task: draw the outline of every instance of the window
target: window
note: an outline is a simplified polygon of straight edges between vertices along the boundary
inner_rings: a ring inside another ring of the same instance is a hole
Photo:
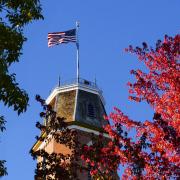
[[[89,102],[87,109],[87,115],[91,118],[95,118],[95,111],[94,106],[90,103]]]

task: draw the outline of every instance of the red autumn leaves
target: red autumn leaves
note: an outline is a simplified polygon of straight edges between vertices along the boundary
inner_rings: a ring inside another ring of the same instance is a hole
[[[113,172],[116,172],[118,166],[120,168],[124,167],[123,179],[158,179],[156,178],[163,179],[178,178],[179,174],[180,158],[179,154],[180,142],[180,91],[180,34],[173,37],[165,36],[164,41],[157,41],[155,49],[151,48],[144,42],[143,46],[134,48],[131,45],[126,51],[136,55],[140,61],[144,63],[148,70],[148,74],[139,70],[132,70],[131,73],[135,76],[136,80],[134,83],[128,83],[130,96],[129,99],[139,102],[146,101],[154,111],[154,117],[151,119],[143,122],[139,122],[132,120],[127,116],[122,113],[119,109],[115,108],[113,112],[105,119],[110,119],[112,125],[109,125],[104,128],[111,138],[110,142],[106,143],[101,143],[104,141],[96,140],[91,146],[84,149],[83,158],[91,168],[91,174],[95,177],[113,178],[112,177]]]

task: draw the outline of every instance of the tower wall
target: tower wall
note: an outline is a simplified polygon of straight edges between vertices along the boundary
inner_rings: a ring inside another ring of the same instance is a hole
[[[58,116],[61,117],[65,118],[65,121],[68,122],[74,121],[74,113],[76,94],[76,90],[71,90],[73,91],[69,91],[61,93],[58,94],[55,99],[56,99],[55,103],[55,107],[54,108],[57,113]]]
[[[104,125],[108,124],[108,121],[104,120],[104,116],[106,113],[102,97],[101,91],[95,86],[89,86],[88,81],[84,84],[75,84],[62,87],[55,88],[48,98],[47,103],[51,105],[56,112],[58,117],[65,118],[65,121],[69,123],[69,128],[76,130],[78,135],[78,140],[81,144],[81,145],[85,144],[87,145],[91,144],[91,136],[93,132],[97,137],[102,130]],[[45,144],[37,142],[34,146],[32,150],[36,151],[40,149],[43,149],[50,154],[53,153],[71,154],[72,150],[67,147],[63,144],[57,143],[54,138],[49,138]],[[77,170],[78,176],[80,180],[90,180],[91,178],[88,170],[81,172]],[[116,172],[114,180],[118,179]],[[105,139],[108,141],[107,134]],[[79,158],[80,165],[82,162]],[[40,158],[39,161],[43,161]]]

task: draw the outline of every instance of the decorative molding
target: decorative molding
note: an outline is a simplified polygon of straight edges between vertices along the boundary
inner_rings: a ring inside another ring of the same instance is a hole
[[[97,135],[101,134],[101,132],[94,130],[86,128],[81,126],[75,125],[71,125],[67,127],[70,129],[76,129],[86,132],[91,133],[95,133],[93,134]],[[104,138],[105,137],[109,138],[111,137],[107,134],[103,133]]]
[[[98,89],[92,88],[84,85],[78,84],[80,85],[74,84],[75,85],[71,84],[73,85],[69,85],[61,87],[56,87],[48,97],[46,100],[46,103],[49,104],[50,104],[50,103],[54,98],[57,94],[64,92],[75,90],[84,90],[84,91],[99,95],[100,98],[104,106],[105,104],[105,103],[104,99],[102,95]]]
[[[79,92],[77,88],[75,98],[75,103],[73,117],[73,121],[75,121],[76,113],[77,106],[77,102],[78,92]]]
[[[48,144],[52,138],[52,135],[50,133],[38,148],[37,150],[39,150],[47,147]]]
[[[102,133],[103,136],[107,138],[111,139],[111,138],[108,134],[100,132],[100,131],[95,130],[84,127],[77,125],[76,125],[72,124],[74,125],[69,125],[68,128],[71,129],[76,129],[84,132],[91,133],[95,133],[93,134],[98,135]],[[52,138],[52,135],[50,134],[46,137],[45,137],[46,135],[47,134],[43,134],[43,138],[44,137],[46,138],[42,141],[38,140],[34,145],[32,149],[33,151],[37,151],[46,147]]]

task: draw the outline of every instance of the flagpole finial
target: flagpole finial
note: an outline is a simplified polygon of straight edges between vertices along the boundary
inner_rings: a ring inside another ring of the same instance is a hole
[[[79,21],[76,21],[76,40],[77,54],[77,83],[79,83],[79,38],[78,38],[79,24],[80,24]]]

